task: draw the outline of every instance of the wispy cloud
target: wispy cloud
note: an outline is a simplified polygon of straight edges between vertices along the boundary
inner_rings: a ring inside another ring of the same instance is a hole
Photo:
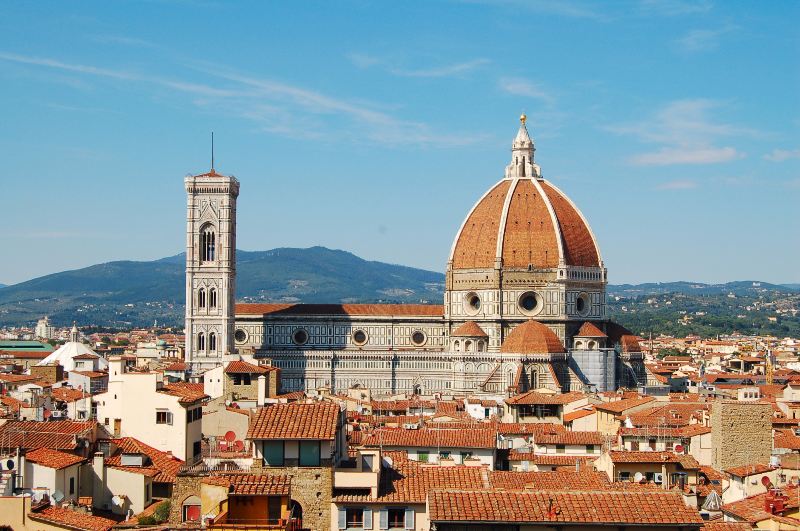
[[[628,162],[635,165],[713,164],[737,159],[746,156],[733,147],[716,145],[721,139],[740,136],[758,136],[760,132],[715,120],[711,114],[723,106],[721,102],[705,99],[689,99],[671,102],[659,110],[649,119],[638,123],[609,126],[605,128],[614,133],[633,136],[644,143],[661,144],[659,149],[630,157]]]
[[[675,180],[663,183],[657,186],[656,189],[661,190],[684,190],[697,188],[698,185],[697,182],[690,180]]]
[[[800,158],[800,149],[789,150],[779,149],[774,149],[773,151],[765,155],[764,154],[764,159],[775,162],[782,162],[789,159]]]
[[[414,68],[402,67],[395,64],[388,60],[365,54],[359,53],[348,54],[348,59],[356,66],[363,69],[375,67],[379,67],[393,75],[403,77],[437,78],[448,77],[453,77],[465,74],[489,63],[489,59],[481,58],[461,62],[422,68]]]
[[[554,103],[555,98],[538,83],[522,78],[501,78],[498,83],[500,89],[506,93],[518,96],[537,99],[549,104]]]
[[[593,5],[588,2],[580,2],[572,0],[562,0],[558,1],[542,0],[457,0],[462,3],[473,4],[484,4],[493,7],[502,7],[509,8],[519,11],[533,12],[572,18],[586,18],[602,20],[608,18],[606,13],[601,10],[593,9]]]
[[[643,13],[655,16],[677,16],[707,13],[713,8],[713,3],[709,0],[640,0],[639,5],[639,10]]]
[[[182,65],[204,74],[203,79],[215,78],[214,83],[196,82],[190,79],[180,79],[121,69],[114,69],[67,62],[50,58],[28,56],[0,51],[0,60],[73,73],[114,81],[130,82],[172,91],[178,94],[192,96],[188,99],[193,105],[217,112],[223,112],[255,122],[261,130],[294,138],[332,138],[395,145],[422,145],[451,146],[466,145],[483,140],[483,136],[454,134],[438,131],[424,122],[403,119],[382,110],[378,104],[335,97],[315,90],[269,78],[240,73],[217,65],[200,64]]]
[[[722,36],[737,29],[737,26],[726,26],[726,27],[714,29],[695,29],[690,31],[675,41],[677,48],[681,51],[689,53],[706,51],[710,51],[719,47],[720,41]]]

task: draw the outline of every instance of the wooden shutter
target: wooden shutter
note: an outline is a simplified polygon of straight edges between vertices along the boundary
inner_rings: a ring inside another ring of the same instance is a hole
[[[414,529],[415,523],[414,525],[414,520],[415,514],[413,508],[405,508],[405,529]]]

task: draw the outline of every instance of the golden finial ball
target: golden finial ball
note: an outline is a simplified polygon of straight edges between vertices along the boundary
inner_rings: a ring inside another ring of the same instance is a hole
[[[527,118],[525,114],[521,114],[520,119],[521,123],[524,124],[526,123]]]

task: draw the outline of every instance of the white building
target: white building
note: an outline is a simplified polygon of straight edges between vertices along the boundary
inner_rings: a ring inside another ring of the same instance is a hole
[[[38,320],[35,329],[35,337],[43,339],[52,339],[55,334],[55,327],[50,324],[48,315],[42,318],[43,319]]]
[[[165,384],[162,373],[150,372],[137,372],[129,370],[120,358],[110,358],[108,390],[93,397],[97,410],[97,420],[105,425],[107,430],[116,437],[132,437],[163,452],[170,452],[179,459],[190,461],[201,456],[201,431],[202,403],[208,397],[203,393],[202,384],[177,383]]]

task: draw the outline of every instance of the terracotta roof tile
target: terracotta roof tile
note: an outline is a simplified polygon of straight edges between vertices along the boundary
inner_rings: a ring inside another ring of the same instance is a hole
[[[582,408],[563,415],[563,420],[565,423],[580,419],[591,415],[596,413],[594,407],[590,407],[588,408]]]
[[[294,440],[306,439],[317,440],[331,440],[335,438],[341,410],[337,404],[325,402],[301,403],[277,404],[258,409],[251,419],[247,437],[249,439]]]
[[[573,392],[558,394],[552,394],[542,393],[535,391],[530,391],[505,399],[506,404],[517,405],[562,405],[571,403],[579,400],[586,399],[586,395],[579,392]]]
[[[73,402],[84,398],[91,397],[91,393],[82,390],[65,387],[53,388],[51,392],[51,397],[55,400],[63,402]]]
[[[91,421],[80,422],[76,421],[51,421],[47,422],[29,421],[15,421],[11,420],[0,426],[0,447],[6,448],[21,447],[26,449],[41,448],[39,447],[63,450],[75,450],[78,446],[78,439],[84,438],[88,440],[93,438],[97,422]]]
[[[579,471],[540,471],[526,472],[504,471],[490,471],[489,478],[493,489],[520,490],[524,489],[533,490],[605,490],[610,488],[612,484],[605,473],[589,470],[581,470]]]
[[[467,321],[456,329],[451,335],[451,337],[488,337],[488,335],[476,322],[472,321]]]
[[[500,219],[506,196],[511,185],[511,180],[502,180],[495,185],[475,206],[469,214],[457,238],[453,253],[453,267],[457,269],[488,268],[494,267]]]
[[[547,434],[538,434],[534,436],[534,440],[535,444],[548,445],[558,444],[569,445],[594,445],[601,446],[604,441],[602,432],[584,431],[565,431],[561,433]]]
[[[500,352],[505,353],[528,354],[555,353],[561,353],[565,352],[564,347],[557,335],[547,326],[534,320],[529,320],[521,324],[517,325],[505,339],[501,345]]]
[[[547,181],[541,181],[541,185],[548,197],[554,209],[561,231],[564,250],[564,260],[567,265],[590,267],[598,267],[600,258],[589,228],[578,211],[565,196]]]
[[[183,404],[191,404],[209,398],[209,396],[204,393],[204,384],[200,383],[180,382],[176,382],[164,386],[158,391],[173,396],[179,397],[179,402]]]
[[[592,323],[587,321],[583,323],[583,324],[575,335],[581,337],[598,337],[603,338],[608,337],[597,326]]]
[[[258,365],[239,360],[230,362],[225,368],[225,373],[230,374],[266,374],[273,370],[277,370],[277,368]]]
[[[174,483],[177,473],[184,462],[176,457],[156,449],[132,437],[125,437],[109,440],[118,448],[105,460],[108,466],[125,469],[135,468],[137,470],[127,470],[152,476],[155,482],[162,483]],[[128,454],[138,453],[145,455],[150,459],[150,463],[142,467],[122,467],[121,462],[123,453]]]
[[[618,414],[620,414],[632,408],[639,407],[655,400],[653,397],[643,397],[639,398],[632,398],[600,403],[594,405],[595,409],[602,411]]]
[[[47,448],[37,448],[26,453],[24,458],[28,461],[49,468],[59,470],[86,461],[86,459],[78,456],[60,451]]]
[[[724,471],[727,474],[732,476],[745,477],[752,475],[763,474],[776,469],[768,464],[760,463],[754,463],[745,465],[729,468]]]
[[[777,518],[782,518],[778,515],[774,515],[764,510],[765,506],[765,499],[768,494],[767,492],[748,497],[738,501],[724,504],[722,508],[723,513],[728,516],[732,516],[741,521],[745,521],[754,524],[766,520]],[[785,505],[787,509],[794,509],[798,508],[798,486],[789,486],[781,490],[785,498]],[[791,519],[786,522],[796,526],[800,525],[800,521],[795,519]]]
[[[106,531],[112,528],[117,523],[115,521],[98,516],[54,506],[48,506],[44,508],[32,511],[28,516],[33,520],[46,522],[60,528],[85,531]]]
[[[686,506],[678,493],[596,491],[592,492],[552,491],[473,491],[440,490],[431,492],[429,499],[429,517],[432,522],[553,523],[633,524],[640,525],[654,524],[703,525],[698,511]]]
[[[617,463],[662,463],[667,462],[680,464],[684,469],[691,470],[697,470],[701,467],[694,457],[690,455],[678,454],[673,452],[659,451],[610,451],[609,454],[612,462]]]
[[[221,474],[204,478],[201,482],[207,484],[222,486],[227,487],[230,495],[263,496],[287,496],[290,494],[291,480],[290,476],[280,475],[252,474],[233,474],[227,475]]]
[[[497,440],[494,431],[483,429],[449,429],[423,428],[411,430],[402,428],[380,428],[364,436],[362,440],[363,445],[369,447],[391,447],[400,448],[423,447],[458,448],[481,448],[485,449],[497,447]]]
[[[502,252],[503,266],[511,268],[527,268],[530,264],[537,268],[550,268],[557,267],[559,262],[559,250],[556,230],[545,199],[530,179],[519,180],[513,190],[507,213],[506,222],[503,233]],[[499,211],[496,215],[499,224],[503,211]]]

